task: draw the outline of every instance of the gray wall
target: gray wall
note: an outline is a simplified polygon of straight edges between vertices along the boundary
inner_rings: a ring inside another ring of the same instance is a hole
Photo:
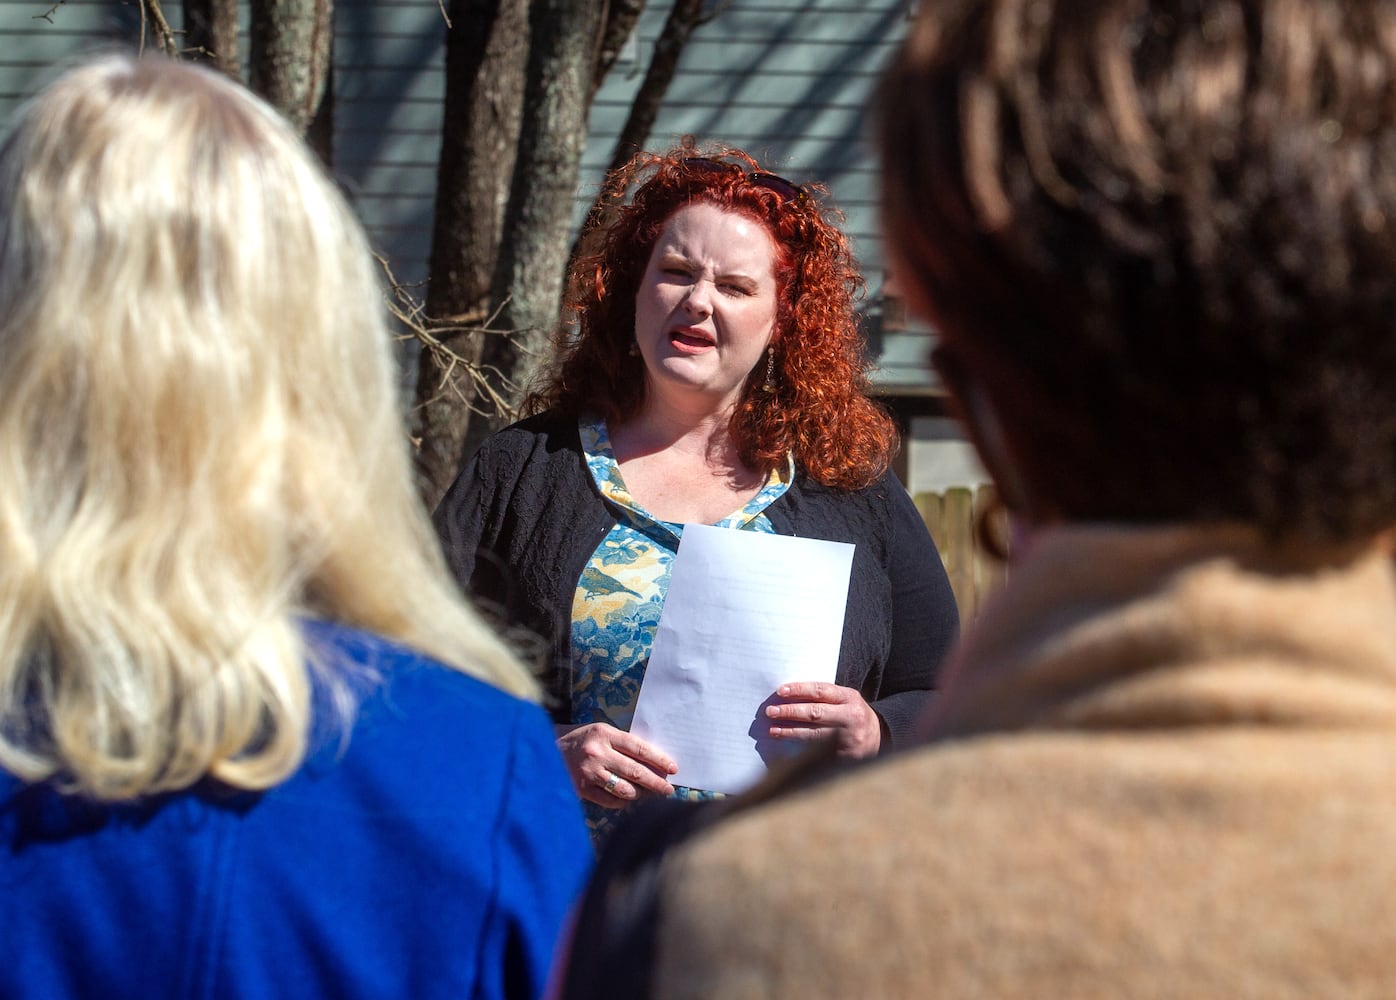
[[[39,0],[0,0],[0,128],[7,124],[21,102],[38,89],[64,66],[82,53],[113,46],[132,48],[139,35],[139,11],[137,7],[110,0],[68,0],[60,6]]]

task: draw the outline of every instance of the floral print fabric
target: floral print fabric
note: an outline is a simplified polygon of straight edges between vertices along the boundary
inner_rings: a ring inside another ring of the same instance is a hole
[[[605,722],[628,732],[667,591],[673,561],[681,539],[682,525],[661,521],[652,516],[629,494],[614,456],[605,422],[600,417],[579,420],[580,439],[592,478],[618,520],[585,565],[573,597],[571,641],[573,680],[571,719],[574,724]],[[787,490],[793,477],[793,463],[771,473],[761,491],[739,510],[715,523],[718,527],[775,533],[763,511]],[[599,845],[619,813],[585,802],[593,842]],[[713,797],[714,793],[676,786],[676,795],[685,798]]]

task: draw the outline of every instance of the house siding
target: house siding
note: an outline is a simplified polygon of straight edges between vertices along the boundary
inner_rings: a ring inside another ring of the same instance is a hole
[[[75,59],[84,54],[114,47],[130,48],[139,31],[139,14],[135,9],[107,0],[68,0],[60,5],[40,0],[0,0],[0,127],[6,126],[22,103]]]

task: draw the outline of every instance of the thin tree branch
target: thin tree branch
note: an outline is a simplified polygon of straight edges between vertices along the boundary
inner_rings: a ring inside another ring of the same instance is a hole
[[[143,48],[146,29],[146,19],[148,14],[150,21],[154,23],[157,46],[163,54],[173,57],[178,54],[178,46],[176,42],[174,33],[171,29],[161,6],[160,0],[142,0],[141,5],[142,28],[141,33],[141,43]]]
[[[496,329],[494,325],[507,305],[507,300],[488,313],[482,308],[459,315],[434,319],[426,316],[424,304],[405,286],[396,279],[387,260],[381,256],[376,256],[388,283],[387,308],[404,330],[399,339],[416,339],[421,349],[430,353],[442,374],[438,391],[428,399],[418,399],[417,408],[428,405],[447,396],[455,397],[473,413],[489,418],[517,419],[517,408],[508,400],[517,395],[518,385],[496,366],[478,363],[448,346],[448,342],[463,334],[512,338],[519,336],[516,331]]]
[[[695,22],[695,27],[700,26],[709,22],[715,18],[725,9],[730,6],[731,0],[717,0],[710,10],[700,16]]]
[[[52,16],[59,9],[66,4],[67,0],[58,0],[53,6],[41,14],[33,15],[30,19],[42,19],[51,24],[55,23]]]

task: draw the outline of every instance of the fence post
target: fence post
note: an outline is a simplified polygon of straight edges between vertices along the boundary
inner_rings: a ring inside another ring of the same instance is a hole
[[[943,493],[923,492],[914,495],[913,500],[938,549],[956,600],[962,622],[972,621],[989,594],[1001,584],[1005,575],[1004,563],[981,545],[977,522],[981,516],[995,517],[996,491],[992,485],[983,485],[976,490],[965,487],[952,487]]]

